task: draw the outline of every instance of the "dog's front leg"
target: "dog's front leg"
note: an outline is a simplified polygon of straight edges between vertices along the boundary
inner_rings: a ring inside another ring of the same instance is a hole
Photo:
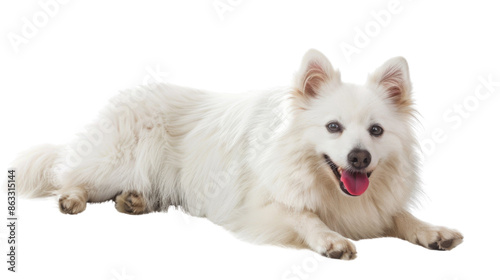
[[[331,258],[347,260],[351,260],[356,258],[356,249],[353,243],[338,233],[332,230],[314,213],[306,211],[287,213],[288,223],[291,224],[293,229],[301,240],[311,249],[327,257]]]
[[[388,235],[394,237],[400,238],[429,249],[438,250],[450,250],[463,242],[463,235],[458,231],[439,226],[433,226],[418,219],[406,211],[402,211],[393,217],[394,222],[393,227],[389,230]]]

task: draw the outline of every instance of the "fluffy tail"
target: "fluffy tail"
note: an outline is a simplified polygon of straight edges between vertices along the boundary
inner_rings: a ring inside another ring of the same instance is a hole
[[[40,145],[24,152],[13,162],[12,167],[16,169],[16,187],[18,194],[31,198],[45,197],[55,195],[55,191],[58,189],[57,186],[56,174],[54,172],[57,157],[58,158],[61,147],[52,145]]]

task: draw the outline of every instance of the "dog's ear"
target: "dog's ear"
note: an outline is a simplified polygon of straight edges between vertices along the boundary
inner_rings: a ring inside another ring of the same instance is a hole
[[[374,72],[368,80],[376,85],[374,86],[381,88],[385,97],[391,100],[395,104],[401,106],[407,104],[410,100],[411,88],[411,84],[409,76],[409,71],[407,61],[402,57],[396,57],[387,61]]]
[[[327,82],[335,82],[340,83],[340,73],[334,70],[328,59],[320,52],[314,49],[311,49],[304,55],[301,66],[295,81],[296,93],[303,99],[307,99],[317,97],[320,87]]]

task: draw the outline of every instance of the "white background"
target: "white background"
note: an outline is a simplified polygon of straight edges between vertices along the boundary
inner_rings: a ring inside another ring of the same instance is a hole
[[[53,8],[45,23],[41,1],[4,1],[0,5],[0,89],[2,108],[0,112],[0,137],[1,170],[6,170],[17,152],[40,143],[65,143],[84,127],[107,101],[120,90],[155,79],[198,88],[236,92],[288,85],[306,49],[316,48],[325,53],[342,73],[344,81],[363,83],[367,74],[390,57],[401,55],[408,59],[421,125],[416,128],[424,148],[422,177],[425,194],[414,214],[427,221],[460,229],[465,237],[464,243],[451,252],[429,251],[400,240],[387,238],[355,242],[359,258],[350,262],[320,258],[310,251],[252,245],[238,240],[229,233],[206,220],[190,217],[176,210],[140,216],[130,216],[117,213],[111,202],[89,206],[83,214],[72,216],[59,214],[55,199],[19,200],[18,274],[8,273],[6,263],[0,264],[1,279],[344,279],[498,279],[499,223],[500,204],[499,157],[500,87],[498,83],[488,91],[480,84],[481,77],[500,82],[499,9],[490,1],[402,1],[389,12],[390,1],[260,1],[219,1],[234,6],[220,16],[213,5],[216,1],[70,1]],[[5,260],[7,228],[2,221],[0,228],[0,259]],[[357,53],[347,56],[340,46],[348,44],[357,48]],[[28,23],[24,19],[39,26],[25,36],[21,33]],[[374,17],[388,11],[392,17],[378,23]],[[6,198],[2,193],[0,215],[6,216]],[[12,44],[11,37],[24,36],[20,45]],[[480,100],[474,95],[477,88],[482,95]],[[465,114],[457,112],[465,104]],[[443,118],[446,113],[453,121]]]

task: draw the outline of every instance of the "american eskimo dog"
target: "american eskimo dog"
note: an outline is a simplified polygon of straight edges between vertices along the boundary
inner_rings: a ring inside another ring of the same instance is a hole
[[[305,54],[292,86],[283,89],[242,95],[216,93],[164,84],[151,85],[124,92],[113,99],[97,120],[71,143],[63,146],[44,145],[26,152],[15,161],[20,191],[30,197],[58,195],[60,211],[67,214],[76,214],[85,210],[87,203],[114,200],[118,211],[130,214],[142,214],[154,211],[166,211],[171,206],[179,206],[192,215],[207,218],[249,241],[311,249],[328,257],[348,260],[356,258],[356,248],[350,240],[388,236],[397,237],[430,249],[449,250],[461,243],[463,238],[458,231],[428,224],[415,218],[407,210],[418,190],[418,149],[412,126],[414,112],[408,66],[403,57],[392,58],[372,73],[364,85],[343,83],[339,74],[324,55],[314,49]]]

